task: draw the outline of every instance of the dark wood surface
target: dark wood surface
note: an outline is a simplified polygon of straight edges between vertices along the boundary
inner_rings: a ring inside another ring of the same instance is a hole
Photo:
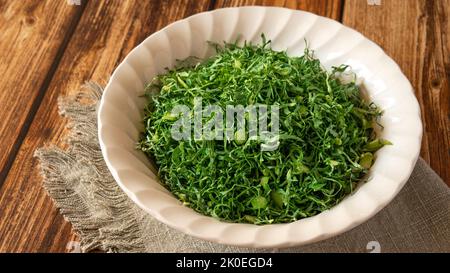
[[[266,1],[262,0],[146,1],[89,1],[81,0],[81,5],[68,5],[66,1],[40,0],[8,1],[0,0],[0,104],[0,134],[2,141],[0,145],[0,252],[65,252],[69,242],[77,239],[70,226],[58,212],[42,188],[36,160],[33,155],[35,149],[44,145],[63,145],[66,121],[58,115],[56,102],[59,96],[74,93],[86,80],[92,80],[105,84],[114,69],[132,48],[148,36],[170,23],[196,13],[222,7],[246,5],[273,5],[305,10],[340,21],[357,30],[380,45],[400,66],[412,83],[421,106],[424,125],[424,135],[421,155],[446,182],[450,184],[450,122],[449,57],[450,41],[448,36],[450,0],[428,1],[381,0],[381,6],[368,5],[365,0],[350,0]]]

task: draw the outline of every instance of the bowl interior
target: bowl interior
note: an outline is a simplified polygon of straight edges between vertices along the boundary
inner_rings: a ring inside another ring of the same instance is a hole
[[[412,87],[397,65],[375,44],[357,32],[335,21],[309,13],[281,8],[246,7],[224,9],[198,14],[177,22],[152,35],[132,51],[114,72],[104,92],[99,109],[99,133],[100,143],[105,160],[114,177],[124,191],[141,207],[161,221],[191,235],[221,243],[257,247],[278,247],[296,245],[319,240],[341,233],[368,219],[381,209],[396,195],[408,178],[416,162],[420,148],[422,130],[418,103],[413,94]],[[171,68],[180,60],[193,56],[204,59],[214,54],[214,49],[206,41],[219,43],[241,41],[256,43],[261,41],[261,32],[272,41],[271,46],[274,50],[286,50],[289,55],[302,56],[307,43],[327,69],[342,64],[348,64],[361,80],[369,100],[377,104],[384,112],[380,122],[385,128],[379,132],[380,137],[388,139],[395,145],[383,147],[376,155],[376,160],[368,175],[369,182],[360,185],[357,191],[333,208],[318,215],[291,223],[261,226],[226,223],[199,214],[185,207],[162,186],[157,182],[156,169],[144,154],[135,148],[142,130],[143,108],[147,101],[142,96],[145,84],[158,74],[164,73],[167,68]]]

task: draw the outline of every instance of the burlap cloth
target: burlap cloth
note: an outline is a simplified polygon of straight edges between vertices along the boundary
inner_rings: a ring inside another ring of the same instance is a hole
[[[156,220],[135,205],[119,188],[104,163],[98,141],[97,131],[96,104],[100,100],[102,89],[98,85],[90,83],[75,97],[60,99],[59,104],[61,114],[69,119],[71,133],[68,137],[68,149],[63,150],[56,147],[47,147],[39,149],[36,153],[40,160],[44,187],[66,220],[70,222],[80,239],[80,250],[85,252],[97,249],[110,252],[369,252],[369,250],[385,252],[450,252],[450,190],[440,178],[423,160],[419,159],[410,179],[395,199],[385,208],[369,221],[344,234],[321,242],[295,248],[279,249],[256,249],[240,248],[216,244],[190,237],[170,228]]]

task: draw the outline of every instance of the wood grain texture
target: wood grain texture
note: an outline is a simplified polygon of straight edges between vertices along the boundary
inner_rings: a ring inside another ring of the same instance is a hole
[[[36,160],[33,156],[33,151],[44,144],[61,145],[66,133],[65,122],[57,113],[57,96],[73,93],[87,80],[105,83],[114,69],[129,51],[150,34],[172,22],[209,8],[209,1],[182,1],[90,1],[87,6],[63,56],[60,64],[52,80],[8,175],[0,192],[0,248],[0,252],[59,252],[66,251],[66,245],[73,237],[70,226],[59,213],[43,190]]]
[[[442,178],[450,186],[450,86],[450,58],[449,54],[450,44],[449,32],[450,28],[449,14],[450,6],[450,0],[431,1],[421,0],[414,1],[392,0],[382,0],[381,6],[369,6],[365,1],[353,0],[346,0],[344,10],[343,23],[359,31],[382,47],[399,65],[414,87],[416,96],[421,106],[424,131],[421,155]]]
[[[413,84],[422,109],[422,115],[425,126],[422,155],[445,180],[450,184],[450,172],[449,168],[450,146],[449,104],[450,43],[448,35],[450,0],[432,1],[420,0],[414,1],[382,0],[382,6],[368,6],[365,0],[304,0],[242,0],[190,1],[186,0],[168,1],[91,1],[83,8],[67,5],[65,1],[0,1],[0,91],[0,134],[3,142],[0,146],[0,168],[13,162],[0,192],[0,252],[67,252],[66,246],[69,241],[76,240],[76,236],[42,189],[41,179],[33,153],[35,149],[44,145],[64,146],[63,140],[67,132],[65,128],[66,121],[58,115],[56,104],[58,96],[75,93],[85,81],[92,80],[105,84],[114,69],[132,48],[152,33],[174,21],[207,9],[243,5],[270,5],[301,9],[338,20],[342,19],[345,24],[356,29],[383,47],[386,51],[399,65]]]
[[[61,5],[55,0],[37,1],[27,0],[25,1],[0,1],[0,100],[1,104],[0,111],[0,137],[2,141],[0,148],[0,186],[5,178],[20,144],[32,119],[48,85],[48,75],[53,74],[54,67],[59,60],[72,33],[71,29],[77,23],[82,7],[75,8],[66,4]]]
[[[340,20],[341,16],[341,8],[344,0],[277,0],[216,0],[214,7],[216,8],[231,7],[249,5],[274,6],[284,7],[294,9],[298,9],[306,11],[312,12],[319,15],[328,17],[336,20]]]

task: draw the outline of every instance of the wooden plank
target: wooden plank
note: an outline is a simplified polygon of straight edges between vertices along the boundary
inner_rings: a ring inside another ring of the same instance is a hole
[[[67,49],[22,145],[0,194],[0,252],[18,251],[65,251],[67,242],[75,239],[68,224],[61,217],[41,188],[41,179],[38,174],[37,163],[32,156],[34,150],[46,143],[61,144],[65,131],[65,122],[57,115],[56,100],[59,95],[73,92],[86,80],[94,79],[104,84],[114,68],[135,45],[152,32],[175,20],[208,8],[208,2],[190,1],[188,7],[186,2],[151,1],[137,4],[132,1],[117,1],[111,2],[91,1]],[[424,147],[422,153],[436,170],[441,166],[440,174],[448,181],[449,131],[448,111],[449,101],[449,40],[447,34],[449,27],[448,14],[449,0],[436,3],[432,1],[414,3],[382,0],[381,7],[368,7],[366,1],[353,1],[347,0],[344,11],[344,22],[362,32],[382,46],[399,64],[413,83],[422,106],[425,125]],[[224,1],[218,0],[214,6],[266,4],[299,8],[336,19],[340,19],[340,1],[248,1]],[[34,74],[42,73],[43,69],[32,66]],[[4,14],[6,5],[1,2],[0,7],[0,14]],[[47,29],[46,36],[55,25],[52,21]],[[381,26],[381,30],[372,30]],[[0,50],[3,44],[0,40]],[[29,68],[24,65],[24,71]]]
[[[337,20],[341,20],[341,9],[343,1],[341,0],[304,0],[300,1],[294,0],[217,0],[214,6],[216,8],[249,5],[274,6],[284,7],[294,9],[298,9],[308,11],[319,15],[328,17]]]
[[[84,6],[71,6],[62,1],[53,1],[49,0],[41,1],[25,0],[27,1],[0,1],[0,76],[0,113],[0,135],[2,142],[0,146],[0,187],[5,178],[33,116],[36,111],[55,68],[60,59],[65,47],[74,27],[78,21]]]
[[[450,185],[450,100],[450,58],[449,54],[450,48],[450,39],[449,35],[450,23],[449,19],[450,0],[436,1],[419,0],[415,1],[391,0],[382,0],[380,6],[369,6],[366,1],[352,0],[346,0],[344,9],[343,23],[359,31],[382,47],[399,65],[414,87],[416,96],[421,106],[424,131],[421,155],[442,178]]]
[[[151,33],[174,21],[209,8],[209,1],[180,1],[89,1],[87,6],[57,70],[44,97],[0,193],[0,219],[8,219],[0,221],[0,252],[64,252],[68,242],[73,239],[70,226],[57,211],[41,187],[41,178],[38,172],[37,161],[32,152],[37,148],[49,143],[61,145],[65,134],[65,122],[58,114],[56,105],[58,96],[74,92],[87,80],[93,80],[104,84],[114,69],[129,51]],[[36,68],[33,73],[40,73]]]

